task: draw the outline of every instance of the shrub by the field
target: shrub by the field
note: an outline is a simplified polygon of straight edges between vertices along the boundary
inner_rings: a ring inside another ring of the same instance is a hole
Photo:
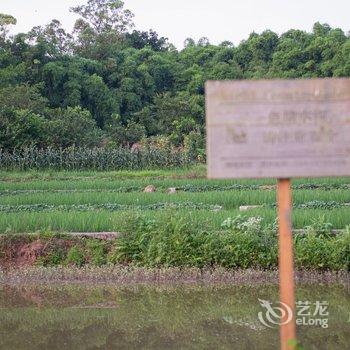
[[[68,265],[75,265],[79,267],[83,266],[85,262],[85,257],[84,250],[78,245],[74,245],[74,246],[70,248],[67,255],[66,262]]]
[[[228,268],[255,268],[270,269],[278,266],[278,249],[276,229],[275,225],[268,227],[262,227],[261,218],[250,218],[238,217],[233,219],[226,220],[223,224],[223,230],[215,232],[208,232],[201,227],[176,219],[171,219],[165,224],[161,224],[145,219],[138,219],[131,226],[130,232],[122,236],[117,242],[114,251],[110,252],[109,260],[113,263],[130,263],[142,266],[190,266],[201,267],[220,266]],[[321,235],[310,227],[306,234],[300,235],[295,238],[295,245],[296,265],[301,268],[341,270],[350,270],[350,229],[336,236]]]
[[[330,269],[331,270],[350,270],[350,229],[348,226],[343,233],[336,236],[330,237],[329,235],[321,234],[311,228],[309,228],[305,234],[295,238],[295,256],[296,266],[302,268]]]

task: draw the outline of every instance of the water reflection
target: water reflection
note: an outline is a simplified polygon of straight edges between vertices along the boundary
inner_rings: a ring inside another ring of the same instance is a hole
[[[279,343],[278,328],[266,328],[259,321],[257,315],[261,308],[257,298],[274,301],[278,299],[278,290],[276,286],[199,287],[167,287],[151,288],[147,287],[119,288],[111,286],[29,286],[15,287],[3,286],[0,290],[0,349],[32,350],[37,349],[208,349],[278,349]],[[350,303],[349,292],[345,287],[336,285],[310,285],[298,287],[297,299],[310,301],[327,300],[329,304],[329,328],[305,326],[298,328],[299,337],[306,349],[350,349]]]

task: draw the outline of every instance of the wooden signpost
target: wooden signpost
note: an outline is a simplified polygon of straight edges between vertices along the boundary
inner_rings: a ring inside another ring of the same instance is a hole
[[[288,305],[293,312],[293,319],[286,325],[283,318],[280,326],[281,341],[281,349],[286,350],[295,348],[290,341],[296,340],[295,321],[295,302],[292,229],[291,220],[292,206],[290,177],[350,176],[350,79],[334,79],[231,81],[210,81],[206,83],[207,161],[209,178],[278,178],[277,196],[279,227],[279,259],[280,301]]]

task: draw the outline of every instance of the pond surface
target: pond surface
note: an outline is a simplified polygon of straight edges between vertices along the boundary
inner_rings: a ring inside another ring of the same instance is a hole
[[[0,349],[12,350],[57,349],[229,349],[279,349],[279,334],[278,327],[268,328],[259,321],[258,313],[264,310],[257,299],[273,301],[278,300],[278,290],[276,286],[184,287],[151,287],[118,288],[111,286],[94,286],[73,285],[69,286],[24,286],[18,287],[0,286]],[[330,313],[327,317],[318,315],[328,320],[328,329],[318,325],[298,326],[298,335],[304,349],[350,349],[350,292],[346,287],[339,285],[318,285],[298,286],[297,300],[311,303],[309,311],[314,313],[317,301],[326,301],[328,306],[319,311]]]

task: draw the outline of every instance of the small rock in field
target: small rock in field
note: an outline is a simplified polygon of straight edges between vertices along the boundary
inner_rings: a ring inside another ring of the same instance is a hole
[[[156,189],[154,185],[149,185],[146,187],[145,188],[143,192],[148,193],[156,192]]]
[[[264,206],[260,205],[248,205],[246,206],[240,206],[239,209],[241,211],[245,211],[253,209],[261,208]]]
[[[177,191],[175,187],[170,187],[172,188],[168,188],[167,193],[170,194],[175,194]]]

